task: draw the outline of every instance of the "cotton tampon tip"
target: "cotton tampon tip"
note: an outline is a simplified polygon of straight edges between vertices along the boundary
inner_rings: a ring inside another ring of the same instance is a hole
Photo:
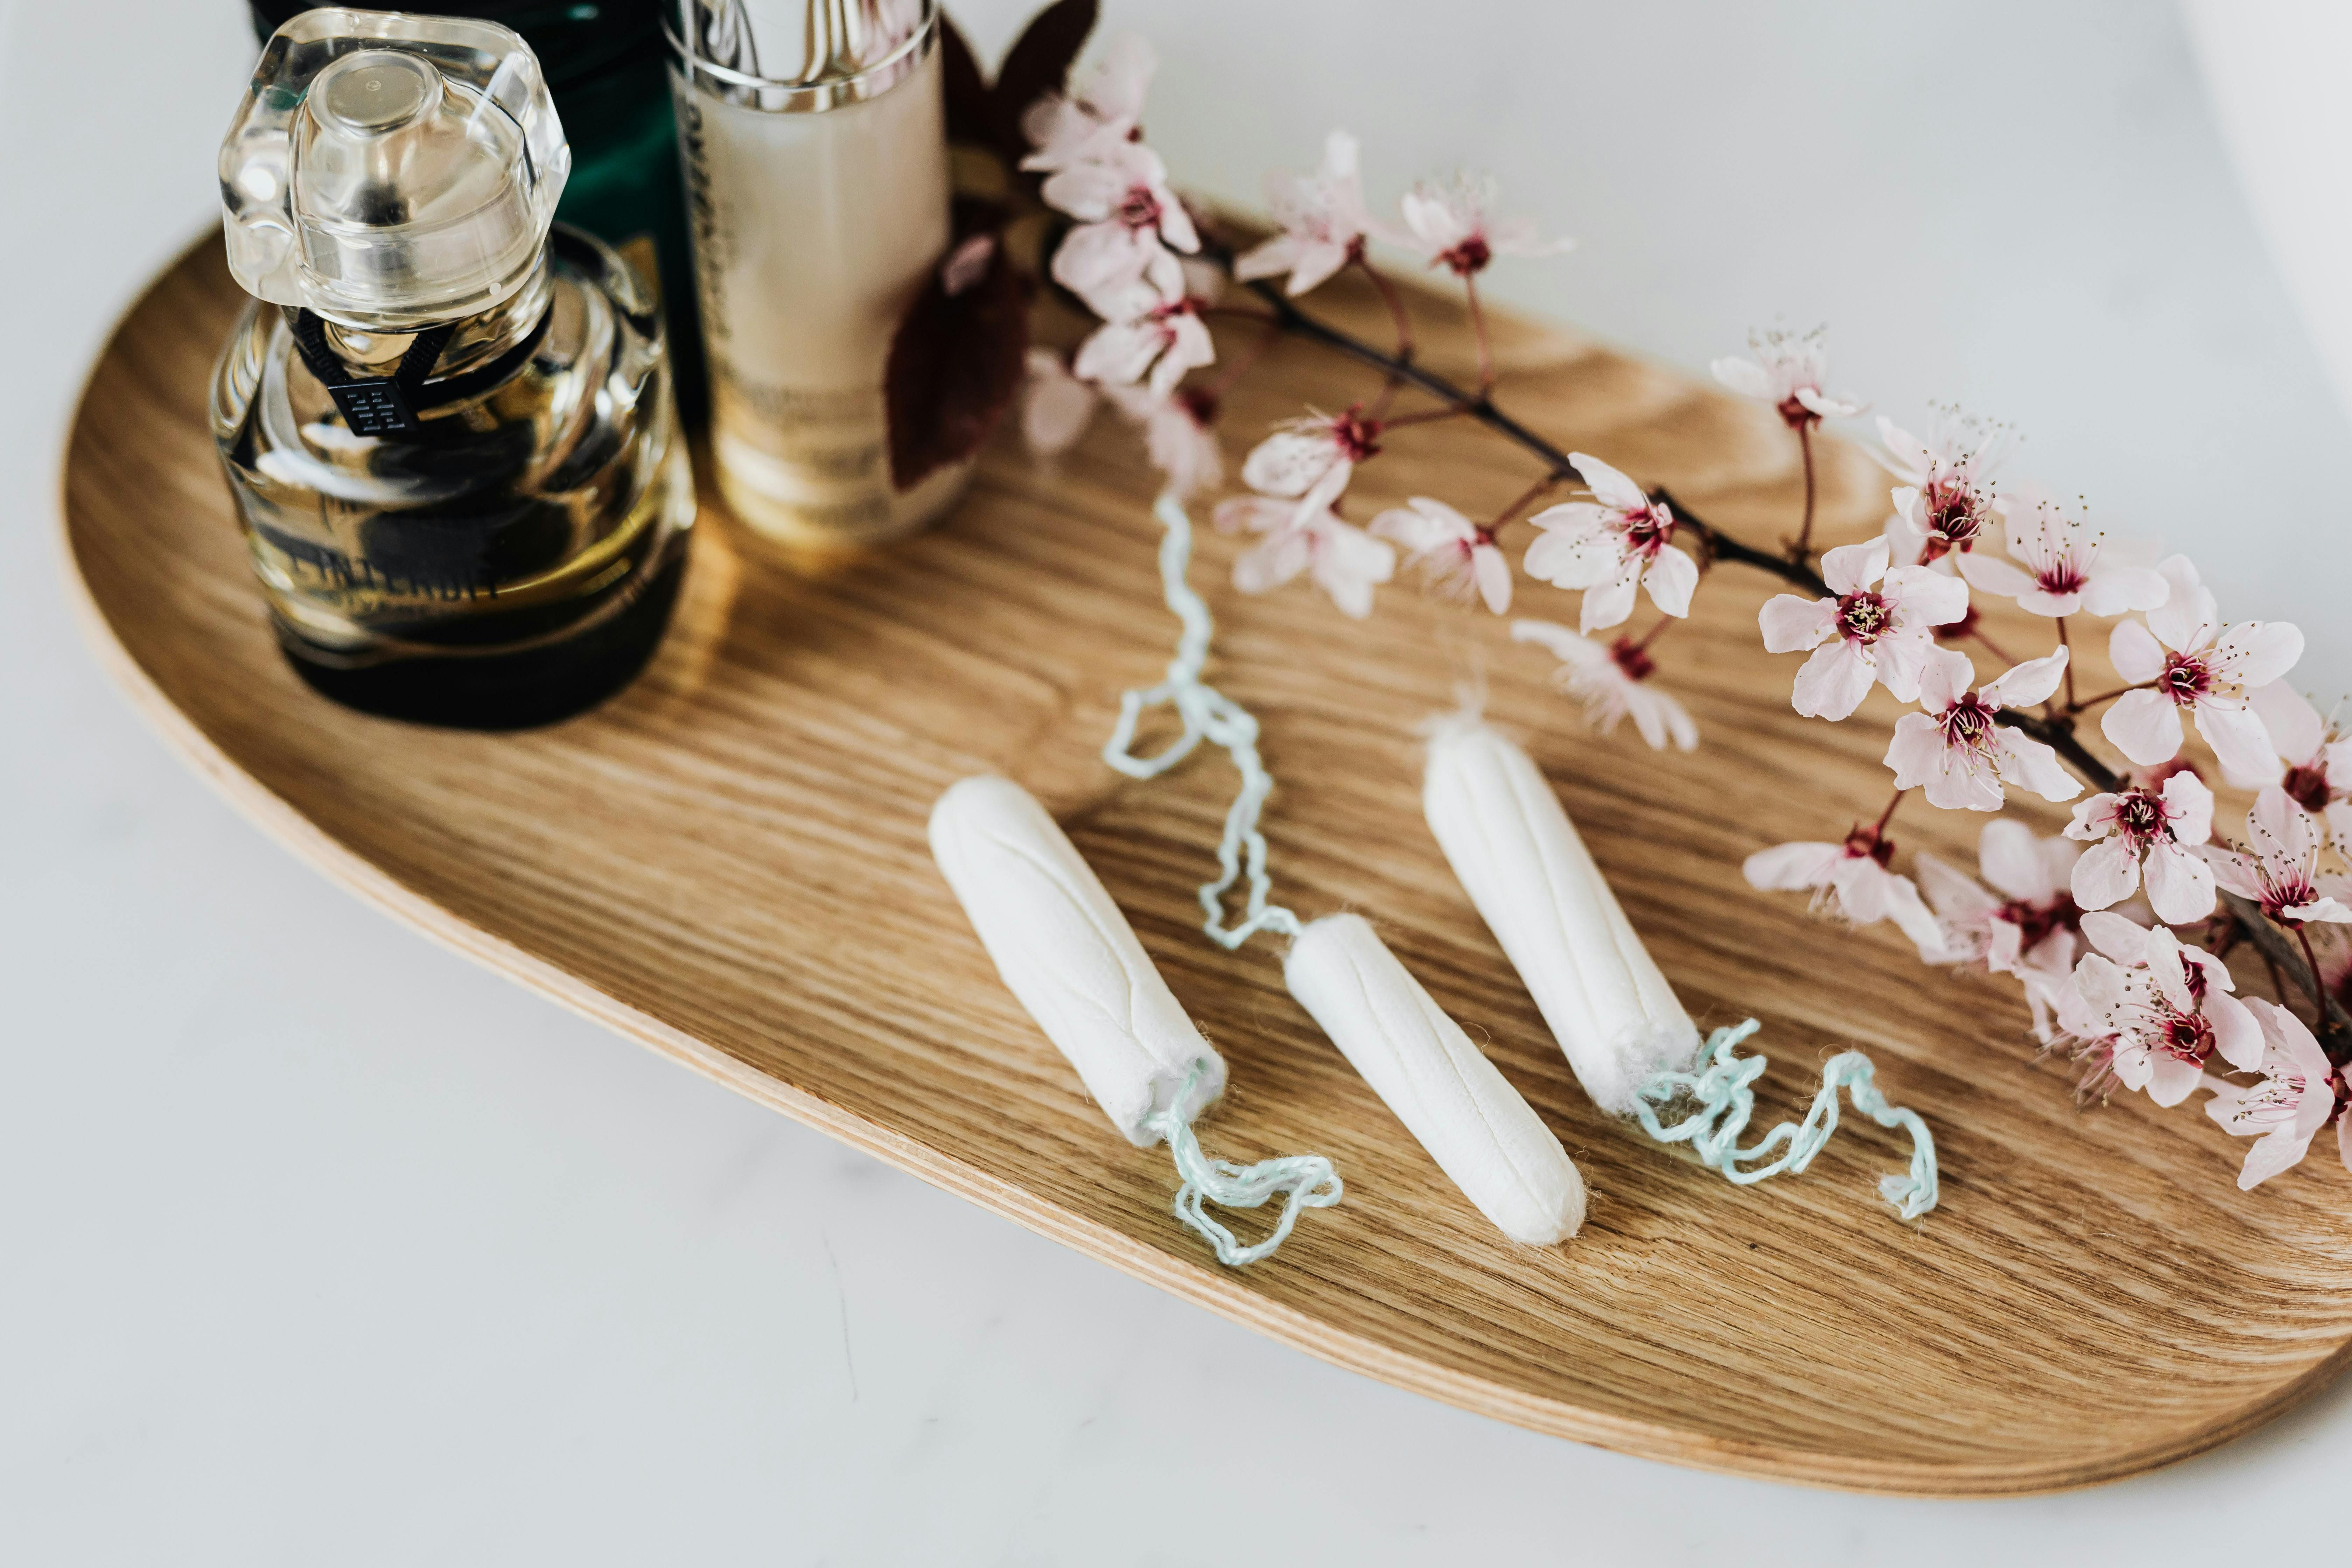
[[[1293,994],[1465,1195],[1505,1234],[1526,1244],[1550,1245],[1572,1237],[1583,1222],[1587,1197],[1580,1175],[1554,1134],[1359,915],[1339,914],[1315,921],[1304,929],[1286,960],[1285,979]]]

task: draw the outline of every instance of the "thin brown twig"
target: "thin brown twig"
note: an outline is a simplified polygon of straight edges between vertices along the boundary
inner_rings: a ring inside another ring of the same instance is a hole
[[[1463,277],[1468,310],[1475,331],[1478,362],[1478,396],[1482,402],[1488,398],[1497,377],[1486,319],[1476,286],[1475,274],[1465,273]]]
[[[1468,411],[1463,408],[1450,405],[1428,409],[1386,418],[1380,421],[1383,429],[1390,430],[1464,416]]]
[[[1816,508],[1816,475],[1814,456],[1811,437],[1812,420],[1808,418],[1799,423],[1797,428],[1801,451],[1804,486],[1802,516],[1799,536],[1790,546],[1790,559],[1801,563],[1810,560],[1810,544]]]
[[[1491,535],[1517,518],[1519,513],[1561,482],[1561,476],[1555,471],[1547,473],[1511,502],[1487,524],[1487,532]]]
[[[2266,968],[2273,993],[2282,1005],[2285,1005],[2289,994],[2289,989],[2283,973],[2278,964],[2268,952],[2259,952]]]
[[[2322,1020],[2326,1019],[2329,1004],[2319,965],[2310,942],[2307,929],[2299,923],[2294,928],[2306,964],[2308,987],[2317,1013]]]
[[[1908,791],[1899,787],[1895,792],[1886,807],[1873,827],[1874,841],[1884,837],[1885,830],[1901,802]]]
[[[1973,637],[1981,644],[1998,658],[2012,666],[2020,661],[2009,655],[1979,626],[1971,626],[1966,635]]]
[[[1362,270],[1379,292],[1389,309],[1397,336],[1396,358],[1402,363],[1411,363],[1416,351],[1410,316],[1401,294],[1391,280],[1370,263],[1361,250],[1360,242],[1352,258],[1353,264]]]
[[[2120,687],[2077,701],[2070,689],[2068,695],[2068,705],[2064,712],[2071,716],[2133,691],[2152,689],[2153,683],[2145,682]]]
[[[1265,331],[1229,365],[1206,394],[1212,400],[1222,401],[1245,373],[1276,342],[1286,334],[1280,321],[1268,318]]]
[[[1281,320],[1280,312],[1264,310],[1240,306],[1209,305],[1199,308],[1198,314],[1204,319],[1222,318],[1260,322],[1279,323]]]

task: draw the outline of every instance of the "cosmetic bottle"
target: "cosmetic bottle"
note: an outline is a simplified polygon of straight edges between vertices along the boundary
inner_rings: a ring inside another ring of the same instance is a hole
[[[703,377],[678,157],[662,34],[663,0],[403,0],[399,9],[417,14],[468,16],[513,27],[536,56],[572,148],[572,170],[555,210],[556,220],[585,230],[613,246],[662,293],[677,409],[688,428],[698,428],[703,414]],[[277,28],[313,5],[314,0],[248,0],[257,43],[265,43]]]
[[[658,303],[643,279],[600,241],[551,223],[570,154],[535,58],[516,33],[488,21],[321,8],[294,18],[271,37],[219,156],[229,268],[255,300],[233,333],[215,376],[211,411],[218,447],[278,641],[300,676],[345,704],[397,718],[475,728],[510,728],[554,721],[596,702],[635,676],[661,637],[677,594],[696,506],[687,454],[676,428]]]
[[[970,464],[943,468],[902,492],[890,479],[884,373],[895,328],[948,246],[950,214],[936,0],[671,0],[666,22],[711,393],[711,444],[719,491],[733,513],[753,531],[805,553],[863,546],[908,532],[940,514],[962,490]]]

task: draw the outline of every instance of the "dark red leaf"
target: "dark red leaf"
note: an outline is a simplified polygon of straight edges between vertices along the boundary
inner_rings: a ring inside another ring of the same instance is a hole
[[[940,16],[942,67],[947,139],[951,142],[990,146],[995,143],[995,122],[991,93],[969,45],[950,18]]]
[[[1028,338],[1027,299],[1024,282],[999,244],[980,277],[950,298],[936,268],[900,323],[891,345],[885,374],[892,484],[906,491],[936,469],[973,457],[1011,406],[1024,374]]]
[[[986,198],[957,193],[950,196],[952,246],[977,233],[999,233],[1009,222],[1013,213],[1005,204]]]
[[[1097,0],[1058,0],[1034,17],[1005,56],[992,95],[997,145],[1014,163],[1030,150],[1019,125],[1023,113],[1041,96],[1065,89],[1071,66],[1097,23]]]

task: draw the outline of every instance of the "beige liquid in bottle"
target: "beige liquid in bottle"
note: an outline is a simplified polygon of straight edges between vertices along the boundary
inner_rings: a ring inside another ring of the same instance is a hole
[[[898,322],[945,249],[950,237],[949,175],[934,7],[823,0],[783,5],[794,31],[777,25],[778,4],[685,2],[693,48],[677,50],[673,70],[712,391],[711,438],[719,491],[736,516],[759,534],[803,551],[863,546],[908,533],[938,515],[961,493],[970,465],[940,470],[904,492],[891,485],[883,385],[887,357]],[[825,28],[831,40],[812,68],[781,82],[761,73],[758,47],[772,36],[804,40]]]

